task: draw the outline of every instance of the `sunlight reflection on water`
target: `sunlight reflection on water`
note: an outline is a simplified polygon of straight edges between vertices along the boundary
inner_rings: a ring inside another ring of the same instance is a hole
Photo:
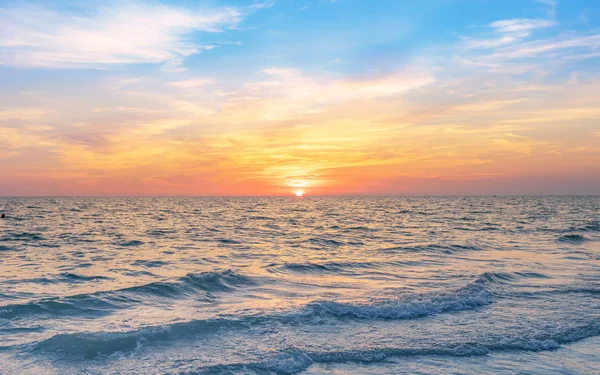
[[[0,198],[0,210],[9,216],[0,222],[0,374],[116,373],[297,373],[414,373],[420,367],[424,373],[512,373],[507,364],[518,364],[525,373],[541,363],[549,373],[591,373],[600,369],[597,353],[582,354],[577,366],[575,358],[595,342],[600,330],[599,220],[600,197],[343,198],[291,197],[287,198]]]

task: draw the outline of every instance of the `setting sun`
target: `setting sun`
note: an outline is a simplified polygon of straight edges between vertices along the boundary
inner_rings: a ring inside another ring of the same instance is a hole
[[[300,190],[299,190],[295,191],[296,198],[297,197],[302,197],[304,194],[304,192]]]

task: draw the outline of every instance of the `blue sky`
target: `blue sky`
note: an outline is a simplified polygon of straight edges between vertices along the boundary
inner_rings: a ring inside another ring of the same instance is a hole
[[[435,59],[439,62],[452,57],[461,41],[472,39],[495,39],[499,34],[489,25],[498,20],[546,20],[553,23],[545,27],[535,27],[525,40],[575,33],[592,36],[597,29],[600,11],[594,1],[476,1],[429,0],[423,1],[305,0],[257,1],[165,1],[161,2],[129,1],[110,2],[44,1],[29,2],[0,1],[3,12],[2,22],[9,25],[3,33],[8,38],[17,24],[29,25],[29,34],[36,30],[52,33],[57,26],[52,22],[71,24],[75,30],[89,21],[97,23],[96,27],[109,29],[112,18],[122,13],[118,22],[126,22],[127,16],[147,17],[149,22],[160,13],[161,6],[177,12],[216,15],[222,18],[203,26],[202,21],[164,20],[172,23],[159,30],[176,34],[173,43],[187,43],[212,49],[198,52],[172,53],[180,56],[182,61],[172,58],[171,63],[180,63],[184,69],[215,74],[247,74],[269,66],[291,66],[308,71],[325,71],[336,74],[369,74],[380,70],[393,69],[400,63],[422,59]],[[9,80],[12,75],[37,74],[38,66],[69,68],[78,68],[77,75],[94,74],[90,69],[107,69],[120,72],[151,72],[170,59],[161,60],[161,56],[132,56],[123,63],[95,63],[94,56],[80,62],[70,61],[71,55],[65,55],[62,61],[10,61],[17,51],[32,48],[27,40],[22,46],[3,48],[3,79]],[[27,67],[28,71],[9,69],[10,65],[19,68]],[[157,45],[157,49],[174,47],[170,45]],[[22,82],[25,78],[19,77],[12,80]],[[593,61],[585,60],[593,69]],[[42,74],[46,77],[50,74],[46,69]],[[223,14],[228,8],[233,14]]]
[[[434,181],[442,187],[432,193],[493,193],[499,179],[506,182],[498,193],[544,192],[544,188],[531,189],[535,181],[553,180],[549,193],[600,193],[600,157],[594,146],[600,142],[599,115],[600,5],[595,1],[522,0],[518,1],[450,0],[400,1],[334,0],[224,1],[1,1],[0,8],[0,158],[13,182],[3,193],[14,194],[34,181],[57,194],[71,194],[85,188],[97,194],[169,193],[209,194],[229,188],[232,194],[248,188],[278,194],[291,187],[302,186],[321,193],[417,193]],[[356,152],[367,163],[347,158],[348,150]],[[123,182],[131,189],[114,190],[115,181]],[[314,154],[299,152],[308,146]]]

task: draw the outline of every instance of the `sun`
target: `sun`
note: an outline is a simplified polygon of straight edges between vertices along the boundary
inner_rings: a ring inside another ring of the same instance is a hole
[[[296,198],[297,197],[301,197],[305,194],[304,193],[302,190],[299,190],[295,191]]]

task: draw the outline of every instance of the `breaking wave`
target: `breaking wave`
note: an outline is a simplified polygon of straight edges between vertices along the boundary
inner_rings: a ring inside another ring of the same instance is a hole
[[[56,335],[35,345],[35,350],[45,352],[59,352],[73,357],[89,358],[134,350],[142,343],[151,343],[168,342],[175,339],[193,337],[227,329],[243,329],[259,325],[284,324],[288,325],[313,324],[316,318],[345,319],[413,319],[440,314],[476,309],[492,303],[494,297],[485,288],[485,278],[480,277],[464,288],[443,292],[409,296],[399,301],[384,301],[371,304],[349,304],[332,301],[314,301],[297,310],[279,314],[242,316],[237,318],[224,317],[196,320],[142,328],[126,332],[87,332]],[[212,282],[223,279],[221,274],[202,274],[185,276],[204,283],[208,280]],[[237,274],[234,278],[241,278]]]

